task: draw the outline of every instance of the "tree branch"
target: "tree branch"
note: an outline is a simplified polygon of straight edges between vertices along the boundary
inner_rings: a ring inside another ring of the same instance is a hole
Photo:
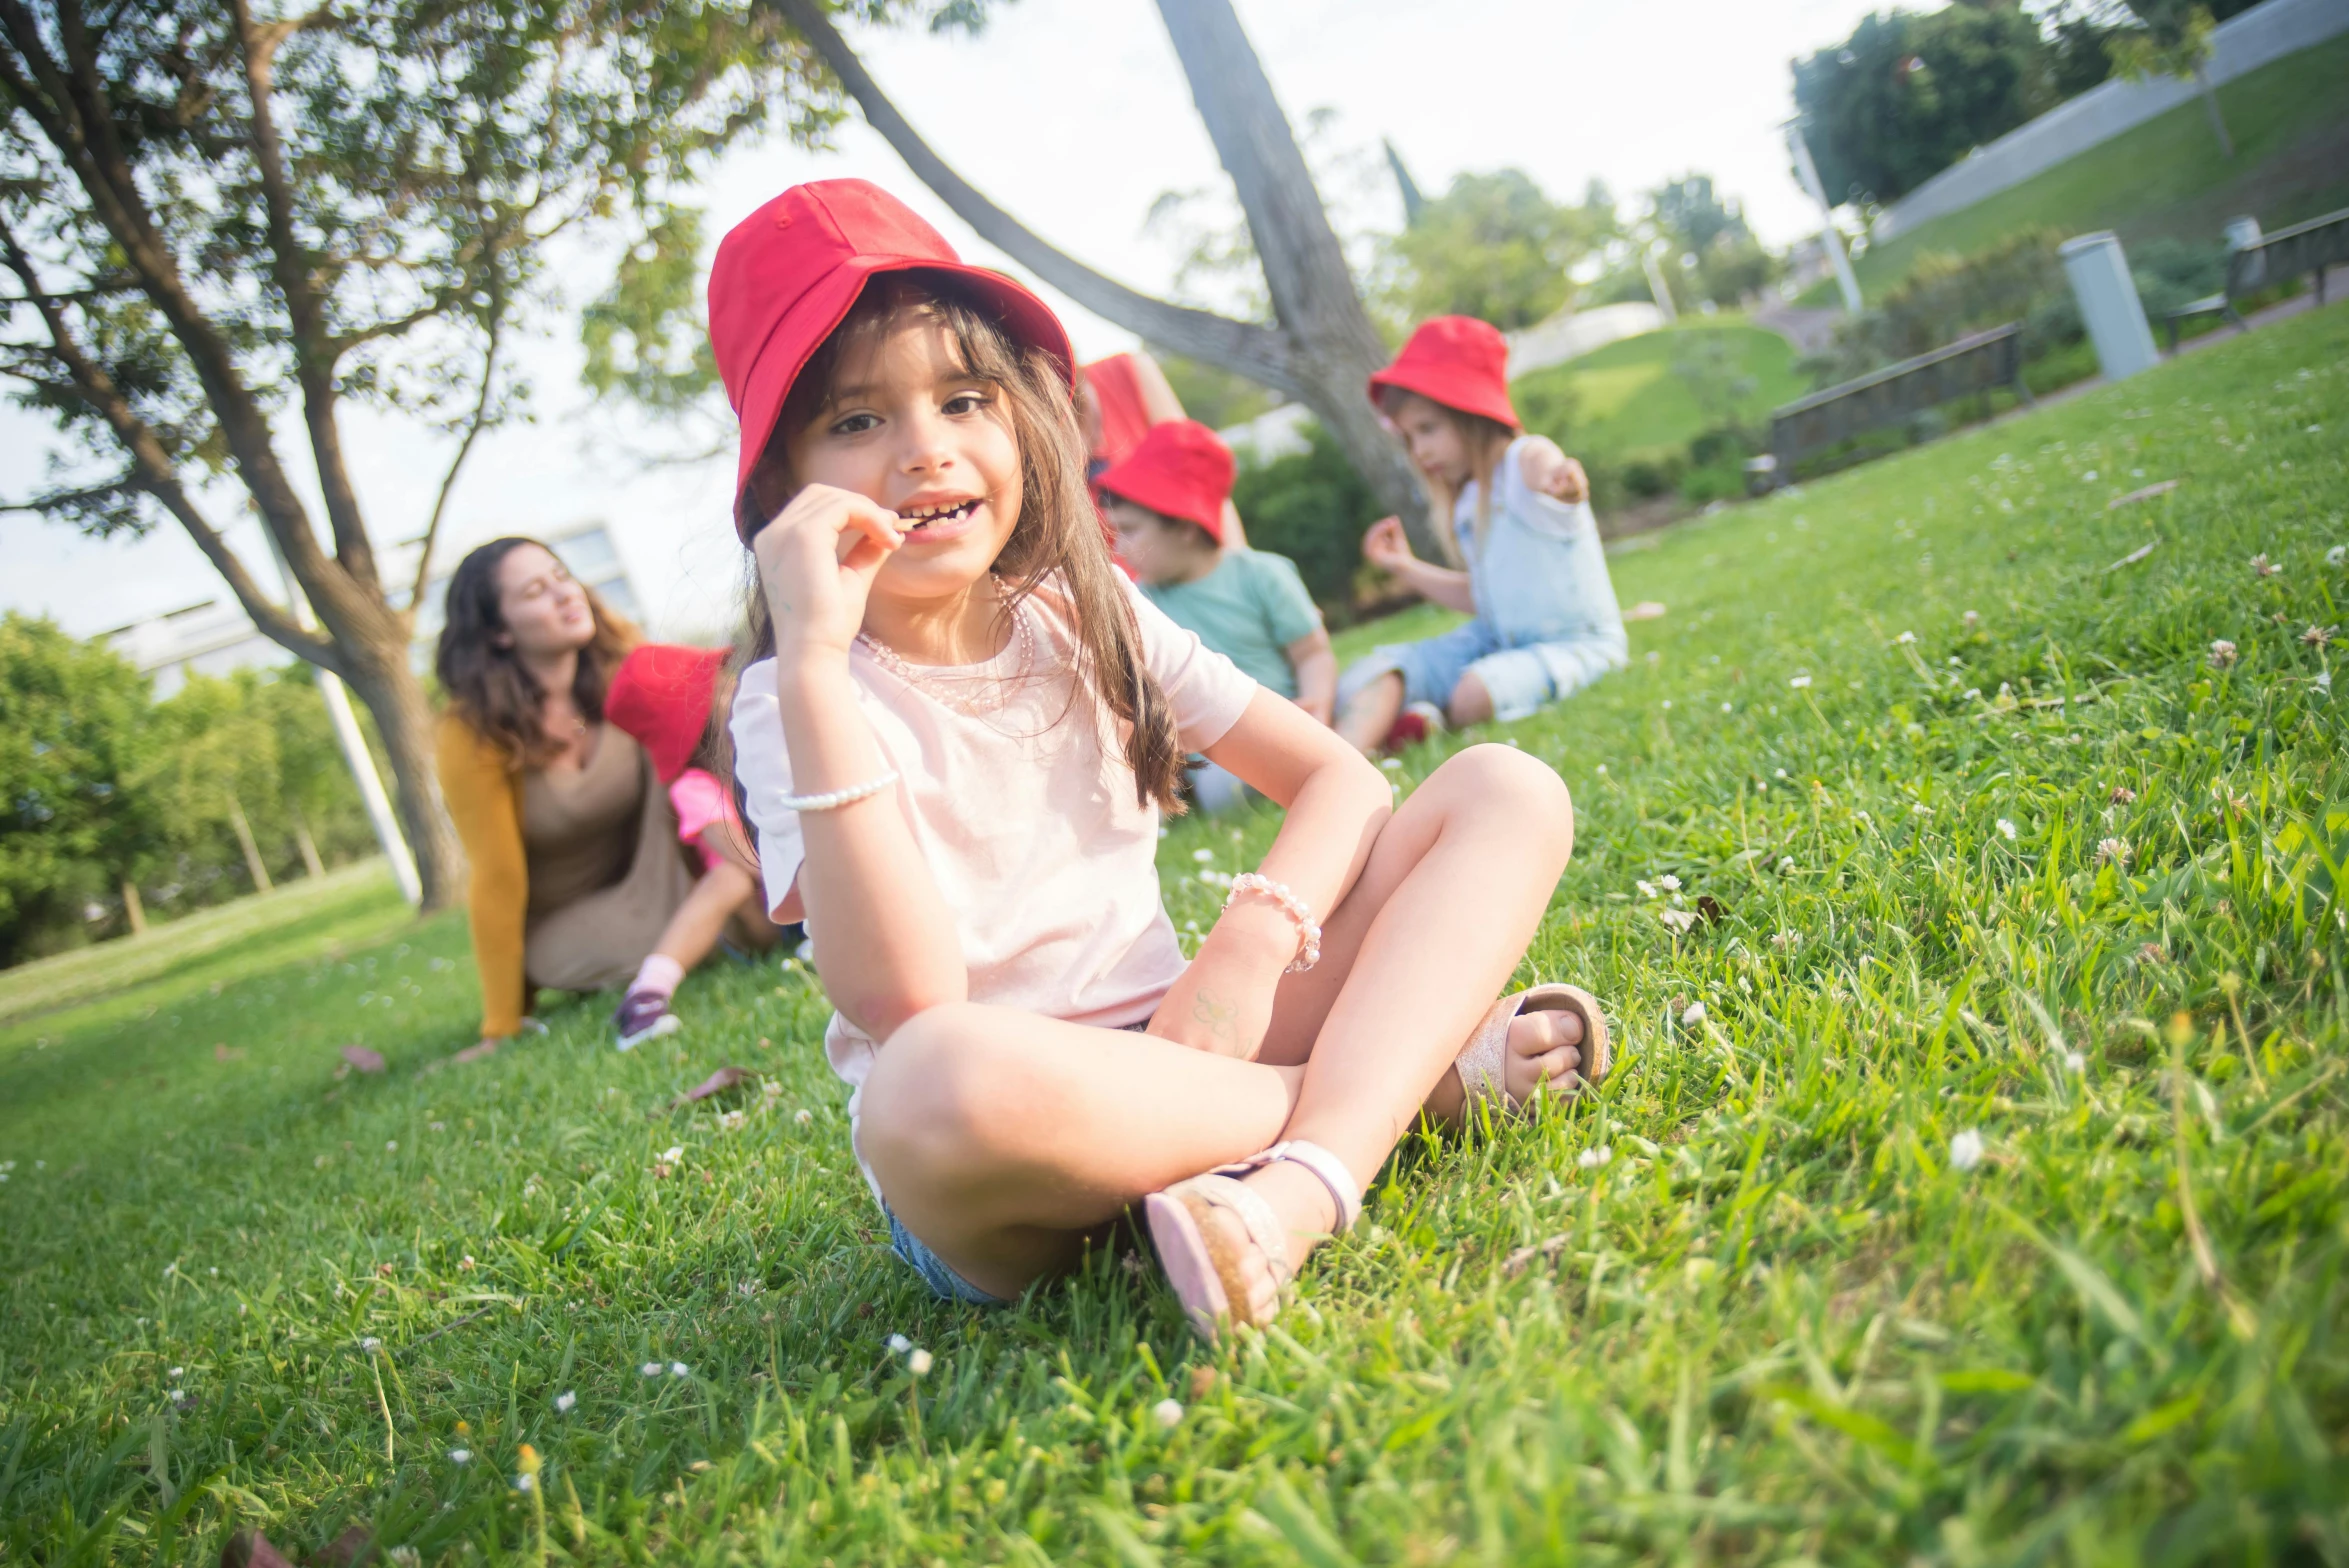
[[[804,38],[915,175],[981,236],[1079,304],[1159,345],[1235,371],[1292,397],[1307,390],[1291,369],[1292,341],[1282,331],[1230,319],[1142,294],[1097,272],[1040,238],[955,173],[923,140],[883,92],[826,15],[819,0],[754,0],[754,7],[773,12]]]
[[[312,260],[295,232],[295,203],[272,105],[275,52],[302,22],[255,23],[248,0],[231,0],[232,20],[242,49],[249,100],[250,141],[264,198],[274,278],[286,301],[305,419],[339,563],[357,579],[372,586],[377,580],[373,552],[341,443],[336,410],[335,349],[326,321],[326,302],[311,271]]]
[[[437,537],[451,493],[469,453],[486,424],[502,336],[504,299],[500,289],[493,300],[479,393],[463,437],[440,486],[423,539],[404,616],[411,628],[419,612],[428,581]]]
[[[67,370],[77,395],[107,422],[131,458],[131,472],[112,489],[135,488],[159,501],[180,523],[221,576],[259,630],[300,658],[341,675],[344,664],[336,645],[305,630],[263,594],[238,557],[189,496],[161,439],[137,414],[110,374],[74,338],[61,305],[43,293],[34,264],[4,220],[0,220],[0,258],[14,272],[50,335],[53,355]],[[45,497],[50,504],[73,497]]]

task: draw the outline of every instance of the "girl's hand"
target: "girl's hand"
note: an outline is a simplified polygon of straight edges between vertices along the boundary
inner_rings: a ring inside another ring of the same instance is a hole
[[[1535,438],[1522,449],[1520,459],[1521,475],[1530,489],[1571,505],[1583,503],[1589,496],[1589,484],[1586,472],[1577,459],[1566,455],[1553,443],[1544,438]]]
[[[871,585],[880,568],[904,541],[897,515],[858,493],[813,483],[800,490],[777,517],[756,535],[753,546],[759,578],[775,624],[779,652],[846,654],[860,630]]]
[[[1197,956],[1170,988],[1148,1025],[1148,1033],[1213,1054],[1252,1060],[1260,1050],[1269,1025],[1275,989],[1286,966],[1296,955],[1298,934],[1286,915],[1271,905],[1250,899],[1227,910],[1202,944]]]
[[[1362,544],[1363,555],[1370,564],[1390,573],[1399,572],[1417,560],[1398,517],[1390,516],[1379,521],[1366,532]]]

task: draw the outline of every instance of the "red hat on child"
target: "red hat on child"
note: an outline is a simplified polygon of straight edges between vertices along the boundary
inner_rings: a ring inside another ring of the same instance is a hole
[[[644,746],[662,783],[670,784],[685,770],[707,733],[717,684],[728,654],[723,650],[647,643],[629,651],[613,673],[604,701],[604,717]]]
[[[1224,540],[1224,508],[1236,476],[1233,454],[1210,429],[1194,420],[1167,421],[1150,427],[1132,453],[1097,477],[1099,489],[1161,514],[1197,524],[1219,544]]]
[[[1465,316],[1440,316],[1424,322],[1413,333],[1391,365],[1369,377],[1369,394],[1375,405],[1381,388],[1392,387],[1418,394],[1451,409],[1491,419],[1517,430],[1523,427],[1508,394],[1508,345],[1502,333],[1488,322]]]
[[[996,313],[1015,341],[1046,350],[1073,378],[1075,359],[1063,326],[1040,299],[1002,274],[964,264],[941,234],[892,196],[862,179],[813,181],[787,189],[733,228],[718,247],[709,286],[710,335],[715,361],[741,428],[735,522],[746,542],[753,529],[746,527],[739,501],[799,371],[850,311],[868,279],[878,273],[919,269],[953,274]]]

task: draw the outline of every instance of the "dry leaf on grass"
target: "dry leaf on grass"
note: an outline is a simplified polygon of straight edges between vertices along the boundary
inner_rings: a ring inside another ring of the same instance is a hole
[[[235,1531],[223,1546],[220,1557],[220,1568],[294,1568],[289,1559],[282,1553],[257,1529]]]
[[[1660,601],[1644,600],[1621,610],[1621,619],[1626,622],[1646,621],[1661,618],[1667,614],[1667,606]]]
[[[2177,488],[2182,481],[2175,478],[2154,483],[2118,497],[2108,503],[2108,511],[2163,495]]]
[[[216,1043],[212,1051],[216,1062],[226,1063],[242,1060],[246,1053],[243,1047],[231,1047],[224,1043]]]
[[[737,1066],[729,1065],[720,1068],[701,1083],[672,1100],[670,1108],[674,1109],[689,1103],[711,1099],[753,1081],[755,1074]]]
[[[494,1040],[484,1040],[456,1052],[448,1059],[458,1063],[470,1063],[491,1056],[498,1048],[499,1041]]]
[[[2139,563],[2149,557],[2159,545],[2160,539],[2154,539],[2104,568],[2107,573]]]
[[[1726,918],[1727,910],[1718,900],[1709,895],[1702,895],[1697,898],[1695,905],[1696,912],[1709,924],[1719,924]]]
[[[370,1074],[382,1073],[385,1069],[385,1060],[381,1054],[365,1046],[356,1044],[346,1044],[339,1049],[344,1061],[360,1072]]]

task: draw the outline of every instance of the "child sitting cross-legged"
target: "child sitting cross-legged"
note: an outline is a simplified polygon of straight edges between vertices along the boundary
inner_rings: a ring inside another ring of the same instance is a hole
[[[834,1006],[826,1054],[850,1085],[851,1146],[887,1217],[895,1251],[943,1298],[996,1304],[1073,1265],[1105,1224],[1139,1205],[1173,1291],[1201,1330],[1266,1321],[1304,1253],[1357,1215],[1365,1187],[1421,1111],[1456,1120],[1474,1096],[1504,1110],[1606,1073],[1605,1023],[1587,993],[1552,984],[1492,1000],[1518,970],[1572,847],[1572,807],[1558,775],[1526,752],[1486,745],[1451,756],[1398,805],[1384,777],[1333,733],[1176,625],[1116,571],[1087,486],[1067,335],[1044,304],[1004,276],[964,264],[923,220],[865,181],[833,180],[788,189],[733,230],[718,249],[708,291],[714,356],[742,428],[734,521],[756,564],[750,647],[731,713],[738,779],[776,918],[807,921],[814,965]],[[1286,809],[1276,839],[1187,959],[1161,900],[1157,833],[1188,752],[1202,752]]]
[[[1210,430],[1195,421],[1179,420],[1153,425],[1131,454],[1098,477],[1119,551],[1149,601],[1263,686],[1291,700],[1322,723],[1332,722],[1337,669],[1328,633],[1293,563],[1279,555],[1226,545],[1223,536],[1235,466],[1230,450]],[[1191,785],[1195,801],[1212,813],[1238,801],[1242,789],[1234,775],[1210,762],[1193,771]]]

